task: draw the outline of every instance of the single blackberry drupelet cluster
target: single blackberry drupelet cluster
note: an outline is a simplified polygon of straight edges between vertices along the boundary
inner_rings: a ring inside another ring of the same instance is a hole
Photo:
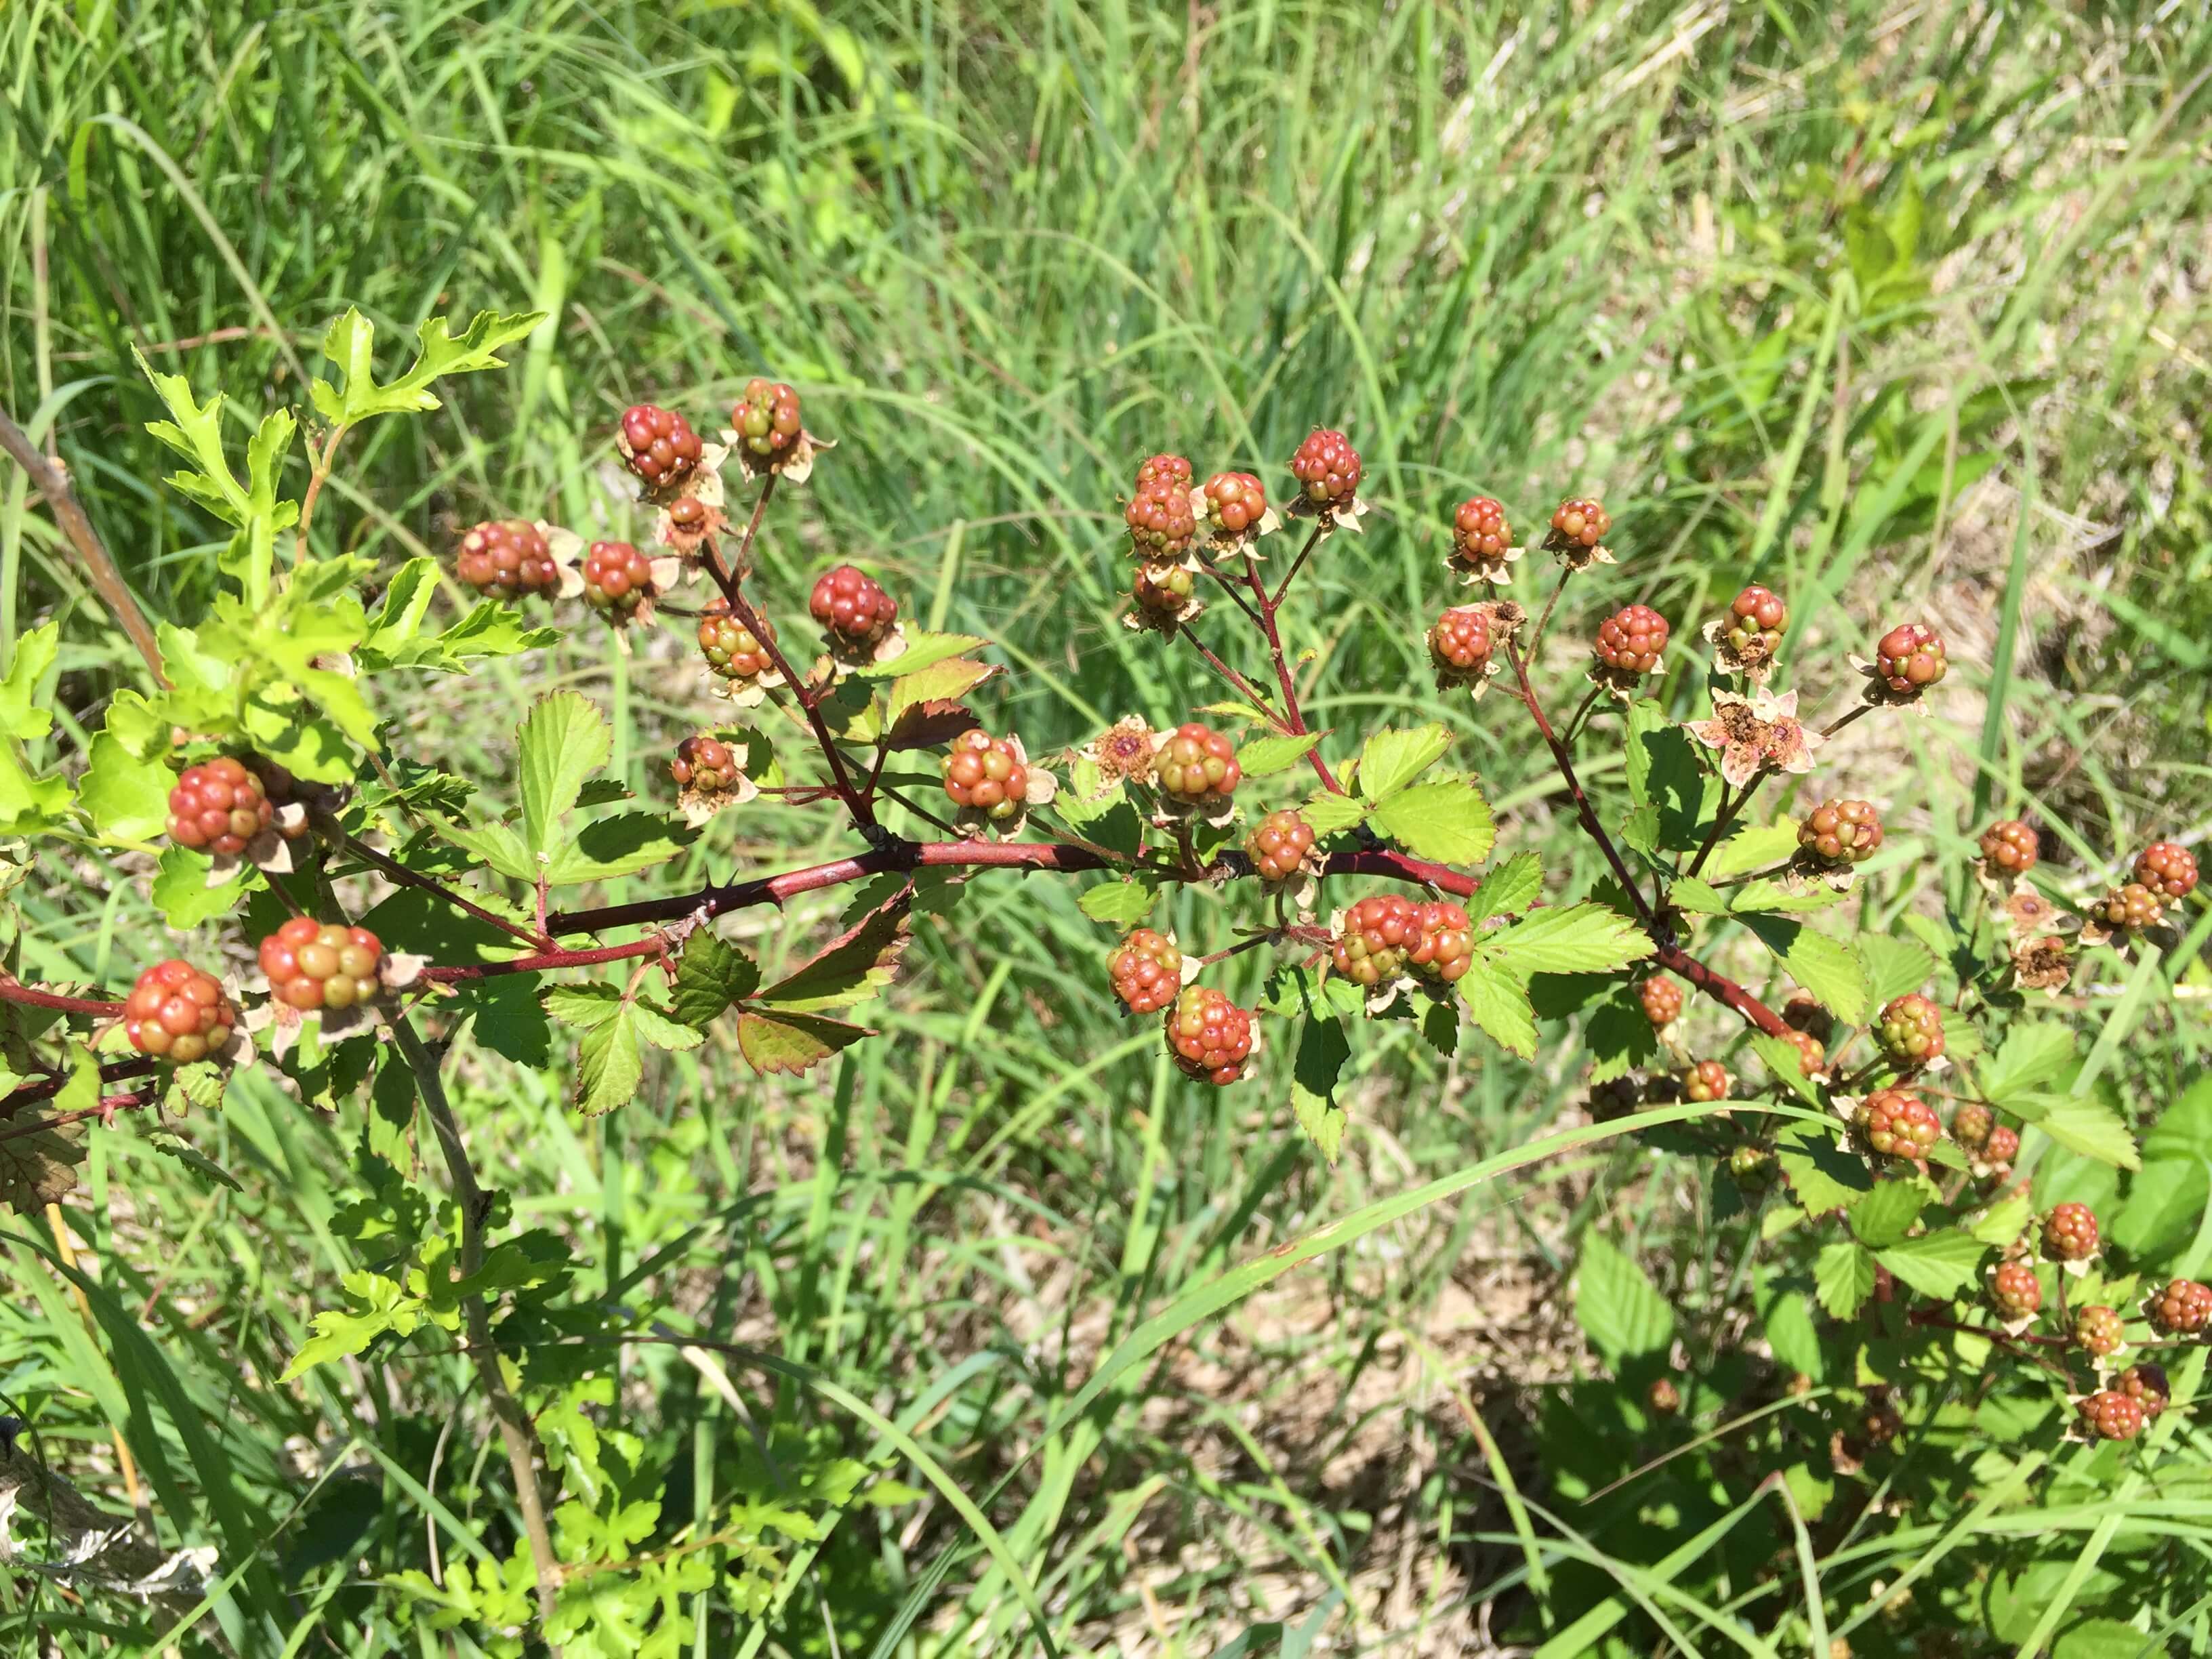
[[[1919,994],[1905,994],[1882,1007],[1875,1030],[1876,1041],[1887,1057],[1903,1069],[1917,1069],[1942,1056],[1946,1048],[1941,1006]]]
[[[1237,788],[1242,775],[1234,745],[1228,738],[1199,723],[1190,722],[1178,727],[1154,757],[1154,776],[1162,793],[1172,800],[1187,805],[1213,804],[1227,799]]]
[[[1155,1012],[1168,1006],[1181,994],[1183,956],[1175,944],[1152,929],[1139,927],[1127,934],[1109,957],[1108,968],[1115,994],[1130,1011],[1141,1014]]]
[[[1027,803],[1028,771],[1010,740],[994,738],[979,728],[971,728],[953,739],[942,767],[945,793],[958,807],[976,811],[1000,823],[1019,815]]]
[[[382,945],[375,934],[362,927],[318,923],[308,917],[294,917],[262,941],[258,957],[275,1000],[301,1012],[325,1008],[341,1010],[373,1000],[380,992],[379,968]]]
[[[1511,544],[1511,532],[1503,505],[1491,497],[1474,497],[1462,501],[1454,513],[1451,562],[1467,568],[1486,568],[1504,556]]]
[[[1598,546],[1612,527],[1610,517],[1601,502],[1595,499],[1571,498],[1564,500],[1551,516],[1546,546],[1555,551],[1586,550]]]
[[[1421,937],[1419,908],[1413,902],[1397,894],[1376,894],[1358,900],[1344,912],[1332,950],[1336,970],[1359,985],[1370,988],[1398,976]]]
[[[1238,1079],[1253,1048],[1253,1015],[1214,988],[1194,986],[1182,989],[1167,1018],[1167,1037],[1179,1068],[1191,1079],[1224,1086]]]
[[[1691,1102],[1705,1103],[1729,1098],[1734,1080],[1721,1062],[1711,1059],[1693,1063],[1683,1073],[1681,1083],[1684,1097]]]
[[[2109,1306],[2086,1304],[2074,1313],[2071,1334],[2074,1343],[2092,1357],[2103,1358],[2117,1352],[2125,1342],[2124,1322],[2119,1313]]]
[[[1304,501],[1315,507],[1336,508],[1351,505],[1363,475],[1362,459],[1342,432],[1316,428],[1299,447],[1288,465],[1299,483]]]
[[[2212,1287],[2194,1280],[2176,1278],[2150,1297],[2145,1310],[2148,1320],[2162,1334],[2171,1335],[2195,1335],[2212,1325]]]
[[[1922,1159],[1942,1135],[1942,1124],[1934,1111],[1916,1094],[1906,1089],[1886,1088],[1872,1092],[1862,1104],[1857,1122],[1861,1139],[1869,1150],[1880,1156],[1906,1159]]]
[[[1164,483],[1183,490],[1187,495],[1194,479],[1194,469],[1188,459],[1178,454],[1164,453],[1153,455],[1139,465],[1135,475],[1133,487],[1139,490]]]
[[[1679,1411],[1681,1402],[1680,1389],[1670,1378],[1660,1377],[1651,1382],[1646,1392],[1646,1403],[1653,1413],[1659,1415],[1671,1415]]]
[[[1869,1401],[1862,1418],[1861,1429],[1865,1439],[1873,1445],[1886,1445],[1899,1438],[1905,1431],[1905,1423],[1899,1412],[1887,1398]]]
[[[1194,578],[1189,568],[1173,565],[1162,568],[1139,563],[1132,581],[1131,598],[1139,609],[1158,617],[1172,617],[1183,614],[1194,592]]]
[[[668,524],[673,538],[696,538],[703,536],[708,526],[709,514],[705,505],[695,498],[687,495],[672,503],[665,509]]]
[[[124,1028],[127,1040],[139,1053],[183,1065],[203,1060],[228,1043],[236,1023],[236,1013],[217,980],[184,960],[172,958],[152,966],[139,975],[125,1004]]]
[[[1798,836],[1800,848],[1814,862],[1828,868],[1846,868],[1863,861],[1882,846],[1883,832],[1878,813],[1872,805],[1863,800],[1838,799],[1814,805],[1800,823]]]
[[[1463,977],[1472,964],[1472,923],[1463,907],[1448,901],[1429,901],[1416,906],[1419,938],[1407,957],[1407,966],[1418,976],[1449,986]]]
[[[2041,1236],[2043,1254],[2052,1261],[2068,1262],[2084,1261],[2095,1255],[2099,1247],[2099,1229],[2094,1215],[2085,1204],[2070,1202],[2057,1204],[2043,1217]]]
[[[2136,856],[2131,872],[2133,882],[2162,898],[2177,900],[2187,897],[2197,884],[2198,871],[2193,854],[2185,847],[2169,841],[2153,843]]]
[[[1995,1125],[1993,1115],[1987,1107],[1978,1103],[1970,1102],[1960,1104],[1954,1111],[1950,1127],[1952,1139],[1962,1148],[1971,1152],[1978,1152],[1985,1147]]]
[[[493,598],[510,602],[524,594],[547,592],[558,586],[559,574],[545,537],[534,523],[520,519],[483,522],[467,530],[459,542],[455,561],[455,575],[463,584]]]
[[[1983,857],[1992,868],[2017,875],[2033,868],[2039,859],[2039,840],[2035,831],[2025,823],[2016,820],[2002,820],[1990,825],[1983,833],[1979,843]]]
[[[1778,1173],[1778,1166],[1773,1152],[1767,1147],[1754,1144],[1747,1144],[1733,1148],[1729,1155],[1728,1166],[1731,1176],[1740,1186],[1750,1191],[1759,1191],[1772,1184]]]
[[[2138,931],[2158,925],[2163,920],[2163,907],[2157,895],[2142,884],[2131,882],[2110,893],[2093,906],[2091,914],[2109,930],[2115,933]]]
[[[1826,1066],[1826,1055],[1821,1042],[1809,1031],[1792,1028],[1785,1033],[1785,1038],[1798,1052],[1801,1074],[1809,1078],[1821,1072]]]
[[[179,846],[223,854],[238,855],[260,831],[271,826],[276,815],[260,780],[237,759],[223,757],[185,769],[168,793],[167,834]]]
[[[2008,1169],[2018,1154],[2020,1143],[2017,1131],[2003,1125],[1998,1125],[1991,1128],[1982,1151],[1982,1160],[1996,1170]]]
[[[680,484],[691,475],[702,459],[704,445],[682,414],[647,404],[626,409],[620,423],[618,447],[627,466],[648,489],[656,490]]]
[[[1645,979],[1638,988],[1639,1001],[1650,1024],[1656,1028],[1664,1028],[1679,1018],[1684,1005],[1684,994],[1680,986],[1662,975]]]
[[[2109,1441],[2129,1441],[2137,1437],[2145,1424],[2145,1413],[2140,1401],[2125,1394],[2110,1389],[2093,1393],[2081,1401],[2079,1409],[2085,1427],[2097,1437]]]
[[[1141,559],[1162,562],[1182,557],[1196,533],[1196,523],[1188,485],[1162,478],[1139,487],[1125,510],[1125,520],[1131,536],[1133,551]]]
[[[757,377],[750,380],[732,411],[731,423],[739,446],[759,462],[773,462],[787,454],[802,434],[800,400],[793,386]]]
[[[2016,1261],[2001,1263],[1990,1276],[1989,1297],[1995,1310],[2008,1321],[2031,1317],[2039,1310],[2043,1300],[2040,1283],[2032,1265]]]
[[[1315,831],[1303,815],[1294,809],[1284,809],[1269,813],[1251,831],[1247,839],[1245,852],[1263,880],[1272,883],[1285,882],[1298,873],[1316,842]]]
[[[1656,611],[1643,605],[1631,605],[1605,620],[1598,629],[1595,647],[1595,655],[1608,666],[1624,674],[1643,674],[1656,672],[1668,640],[1668,623]]]
[[[2126,1367],[2112,1380],[2112,1390],[2134,1401],[2140,1407],[2146,1422],[2154,1420],[2162,1413],[2170,1399],[2171,1385],[2164,1367],[2152,1363],[2142,1363]]]
[[[627,542],[600,541],[590,544],[580,569],[586,601],[592,606],[617,618],[629,617],[655,592],[651,559],[636,547]]]
[[[1895,627],[1881,637],[1876,647],[1875,675],[1892,693],[1901,696],[1917,695],[1942,679],[1948,669],[1943,642],[1933,630],[1922,624],[1911,623]]]
[[[1457,677],[1478,674],[1487,665],[1493,646],[1487,619],[1481,609],[1471,605],[1445,609],[1439,616],[1428,634],[1428,644],[1433,665],[1442,673]]]
[[[1770,658],[1779,650],[1790,615],[1781,598],[1763,586],[1753,585],[1743,589],[1732,602],[1724,621],[1722,637],[1731,651],[1747,661],[1760,661]]]
[[[1221,472],[1210,477],[1202,489],[1208,526],[1213,532],[1237,535],[1257,526],[1268,509],[1264,485],[1250,473]]]
[[[767,643],[732,614],[726,599],[717,594],[703,606],[697,629],[698,643],[711,670],[719,676],[732,682],[751,681],[771,671],[775,665]],[[775,629],[763,617],[761,623],[771,642]]]
[[[733,787],[742,770],[738,758],[728,744],[710,734],[700,733],[685,738],[678,744],[670,766],[671,775],[680,788],[707,793],[722,793]]]
[[[809,613],[831,636],[833,642],[855,648],[871,647],[888,636],[897,619],[897,604],[879,584],[851,564],[840,564],[819,577],[809,596]]]

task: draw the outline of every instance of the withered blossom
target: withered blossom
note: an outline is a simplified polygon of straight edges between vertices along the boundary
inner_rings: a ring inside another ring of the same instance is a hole
[[[1730,787],[1743,787],[1763,770],[1803,774],[1814,769],[1813,750],[1826,740],[1820,733],[1807,729],[1796,717],[1797,693],[1794,690],[1777,696],[1759,686],[1747,697],[1726,690],[1714,693],[1714,714],[1709,720],[1690,724],[1687,728],[1698,742],[1721,751],[1721,774]]]

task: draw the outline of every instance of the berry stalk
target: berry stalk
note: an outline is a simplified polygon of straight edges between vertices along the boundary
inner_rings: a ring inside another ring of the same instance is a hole
[[[1283,698],[1285,721],[1291,735],[1307,735],[1309,731],[1300,710],[1293,679],[1287,665],[1276,617],[1277,599],[1271,599],[1255,563],[1247,562],[1247,578],[1257,605],[1255,618],[1267,641]],[[1325,788],[1334,794],[1346,793],[1316,748],[1309,750],[1307,757]],[[1317,523],[1292,568],[1292,574],[1323,534],[1323,527]]]

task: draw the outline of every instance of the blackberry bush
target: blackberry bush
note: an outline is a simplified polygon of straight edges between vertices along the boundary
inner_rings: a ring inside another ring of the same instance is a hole
[[[1418,905],[1416,917],[1418,935],[1407,963],[1417,977],[1447,986],[1456,983],[1474,963],[1471,921],[1463,907],[1447,901],[1431,901]]]
[[[1655,975],[1642,981],[1638,988],[1638,997],[1645,1015],[1653,1026],[1662,1028],[1673,1024],[1680,1015],[1684,1003],[1683,993],[1678,985],[1662,975]]]
[[[1998,1266],[1991,1273],[1989,1293],[1992,1305],[2006,1320],[2025,1320],[2037,1314],[2042,1304],[2042,1289],[2033,1267],[2024,1261],[2008,1261]]]
[[[2080,1262],[2095,1255],[2099,1247],[2099,1231],[2095,1217],[2086,1205],[2070,1202],[2058,1204],[2044,1215],[2041,1224],[2042,1249],[2050,1260],[2063,1262]]]
[[[1861,1139],[1869,1151],[1883,1157],[1908,1160],[1923,1158],[1942,1137],[1942,1124],[1934,1111],[1916,1094],[1905,1089],[1886,1088],[1871,1093],[1861,1106],[1857,1126]]]
[[[317,922],[307,917],[295,917],[263,940],[257,953],[260,969],[268,980],[271,997],[297,1011],[343,1010],[376,1000],[381,990],[378,970],[383,950],[377,935],[362,927]]]
[[[1597,548],[1612,527],[1609,515],[1601,501],[1591,499],[1570,498],[1563,501],[1550,518],[1547,545],[1553,550],[1587,550]],[[1659,643],[1664,645],[1664,624],[1661,624]]]
[[[693,475],[704,454],[702,441],[681,414],[650,404],[638,404],[625,410],[618,428],[618,448],[626,465],[651,491],[679,487]]]
[[[1790,613],[1781,599],[1766,587],[1755,585],[1745,587],[1732,602],[1723,621],[1723,641],[1737,658],[1747,662],[1765,662],[1780,651]]]
[[[125,1004],[124,1031],[130,1045],[143,1054],[179,1064],[196,1062],[222,1050],[231,1037],[236,1021],[235,1011],[217,980],[190,963],[173,957],[148,969],[138,976]]]
[[[680,788],[709,795],[733,789],[743,771],[734,750],[710,733],[698,733],[681,740],[670,765],[671,776]]]
[[[1028,771],[1018,748],[1007,740],[993,738],[979,728],[972,728],[955,738],[941,768],[946,793],[958,807],[975,810],[994,821],[1003,821],[1021,814],[1027,799]]]
[[[2197,1335],[2212,1326],[2212,1287],[2190,1279],[2175,1278],[2151,1295],[2145,1312],[2152,1325],[2163,1334],[2179,1336]]]
[[[2113,1390],[2100,1390],[2085,1398],[2080,1408],[2085,1428],[2097,1438],[2110,1441],[2125,1441],[2134,1439],[2144,1427],[2145,1413],[2140,1401],[2128,1395]]]
[[[1205,805],[1224,801],[1235,793],[1242,776],[1235,747],[1227,738],[1194,721],[1176,728],[1153,761],[1153,772],[1161,790],[1170,799],[1187,805]]]
[[[236,759],[225,757],[185,769],[168,794],[167,832],[173,842],[193,849],[234,855],[242,853],[255,836],[276,823],[276,807],[266,797],[261,781]]]
[[[827,632],[834,644],[855,648],[872,648],[888,637],[897,620],[897,604],[881,586],[851,564],[842,564],[823,574],[814,585],[809,598],[809,613]]]
[[[1492,497],[1474,497],[1462,501],[1454,512],[1450,564],[1469,574],[1501,573],[1492,579],[1500,579],[1512,550],[1511,532],[1504,507]]]
[[[1428,642],[1432,665],[1437,672],[1441,684],[1469,683],[1484,673],[1491,659],[1492,642],[1487,619],[1480,609],[1471,606],[1449,608],[1440,614],[1429,633]]]
[[[1734,1079],[1718,1060],[1707,1060],[1695,1062],[1684,1073],[1681,1085],[1685,1097],[1694,1102],[1711,1102],[1730,1098]]]
[[[1421,939],[1420,919],[1416,903],[1396,894],[1378,894],[1360,899],[1345,912],[1337,928],[1332,951],[1336,970],[1360,985],[1371,988],[1395,977],[1405,969],[1410,955]]]
[[[1982,854],[1992,869],[2012,874],[2021,874],[2033,868],[2039,859],[2039,843],[2037,835],[2028,825],[2015,820],[2003,820],[1990,824],[1979,837]]]
[[[1897,626],[1883,635],[1877,647],[1874,673],[1890,693],[1901,696],[1917,696],[1945,677],[1947,663],[1943,642],[1933,630],[1920,623]]]
[[[1806,857],[1818,866],[1841,870],[1862,862],[1880,848],[1884,836],[1880,819],[1874,807],[1865,800],[1833,800],[1816,805],[1802,818],[1798,832],[1799,847]]]
[[[1125,520],[1130,532],[1133,550],[1142,559],[1166,562],[1181,558],[1191,545],[1196,532],[1196,522],[1188,487],[1164,478],[1139,486],[1125,509]]]
[[[1668,626],[1665,619],[1648,606],[1634,604],[1609,617],[1598,629],[1595,647],[1595,656],[1607,666],[1625,675],[1642,675],[1656,672],[1668,640]]]
[[[1259,479],[1249,473],[1224,472],[1213,475],[1203,487],[1202,495],[1208,525],[1217,534],[1238,535],[1258,526],[1268,510],[1266,492]]]
[[[2075,1345],[2094,1358],[2103,1358],[2118,1351],[2125,1343],[2124,1324],[2120,1315],[2110,1307],[2095,1304],[2087,1304],[2075,1310],[2071,1334]]]
[[[1875,1031],[1876,1039],[1885,1055],[1902,1069],[1917,1070],[1943,1056],[1945,1045],[1942,1011],[1933,1002],[1918,994],[1906,994],[1892,1000],[1881,1009]]]
[[[1133,1013],[1154,1013],[1173,1003],[1182,991],[1182,953],[1174,943],[1152,929],[1140,927],[1127,934],[1108,959],[1109,972],[1115,994]]]
[[[727,600],[718,595],[704,605],[696,630],[697,642],[711,671],[730,683],[756,683],[775,672],[775,662],[769,648],[775,639],[774,629],[763,619],[765,640],[733,616]]]
[[[781,462],[793,453],[802,435],[800,399],[791,386],[757,377],[750,380],[732,411],[731,422],[738,447],[762,465]]]
[[[630,617],[657,593],[652,560],[631,543],[600,541],[592,544],[582,563],[583,591],[588,604],[617,619]]]
[[[1300,487],[1303,501],[1310,507],[1332,509],[1351,507],[1362,477],[1362,459],[1342,432],[1316,428],[1299,447],[1288,465]]]
[[[1245,852],[1261,878],[1271,883],[1286,882],[1300,872],[1316,844],[1316,834],[1310,823],[1296,809],[1284,809],[1270,813],[1254,828],[1247,840]]]
[[[1191,1079],[1222,1086],[1240,1079],[1254,1048],[1253,1015],[1233,1003],[1218,989],[1193,985],[1182,992],[1168,1018],[1168,1040],[1178,1066]]]
[[[2197,862],[2189,849],[2175,842],[2161,842],[2151,844],[2137,855],[2131,870],[2132,883],[2164,899],[2178,900],[2186,898],[2197,885],[2198,876]]]

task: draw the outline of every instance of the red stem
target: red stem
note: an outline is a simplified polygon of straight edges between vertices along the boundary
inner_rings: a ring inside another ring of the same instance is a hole
[[[67,995],[17,983],[12,981],[0,981],[0,1001],[52,1009],[93,1018],[120,1018],[125,1012],[125,1002]]]
[[[1598,845],[1634,908],[1662,947],[1671,944],[1671,929],[1662,933],[1656,916],[1614,843],[1597,817],[1574,772],[1571,758],[1552,727],[1529,679],[1526,660],[1516,644],[1508,639],[1508,655],[1515,672],[1522,700],[1554,759],[1555,765],[1569,791],[1586,833]]]
[[[1275,602],[1270,599],[1255,562],[1246,560],[1247,580],[1258,606],[1256,618],[1268,647],[1284,701],[1284,716],[1288,731],[1294,735],[1308,735],[1309,729],[1303,718],[1292,677],[1288,667],[1277,623]],[[1325,788],[1334,794],[1346,793],[1316,748],[1309,750],[1307,757]],[[1323,530],[1317,523],[1306,545],[1309,550]]]

